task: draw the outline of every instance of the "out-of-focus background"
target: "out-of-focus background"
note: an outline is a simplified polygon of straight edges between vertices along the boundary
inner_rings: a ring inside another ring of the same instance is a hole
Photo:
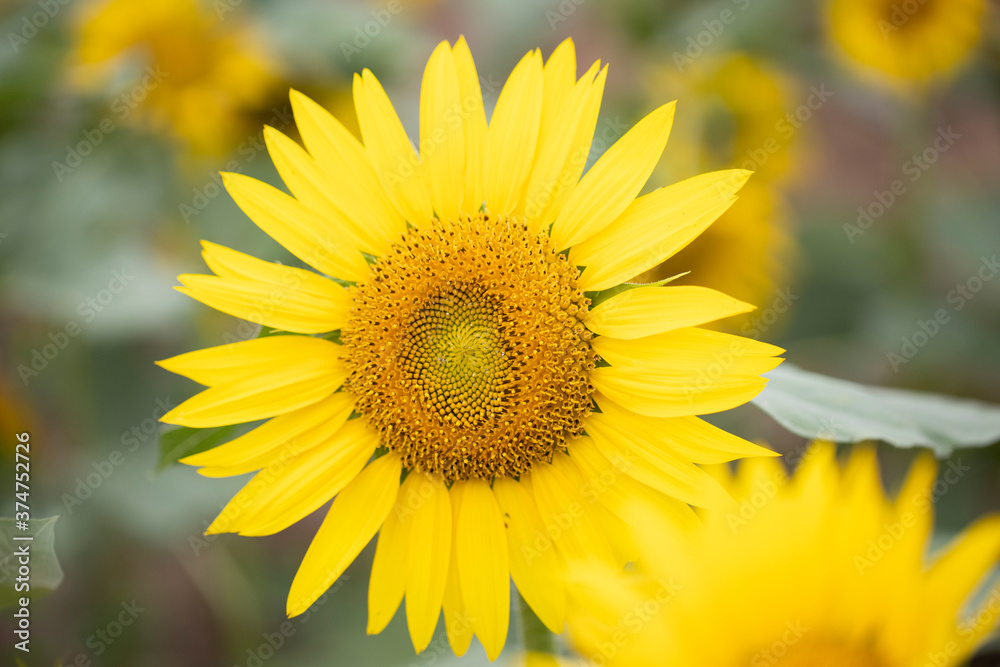
[[[414,656],[401,611],[382,636],[364,635],[371,546],[309,614],[284,623],[285,595],[319,520],[314,516],[271,538],[203,537],[201,532],[246,478],[211,480],[182,465],[158,469],[157,417],[196,391],[194,385],[153,365],[154,359],[255,336],[257,329],[172,292],[177,273],[202,272],[199,238],[274,260],[291,258],[244,217],[222,188],[217,171],[241,171],[281,186],[262,144],[263,123],[295,135],[287,93],[291,86],[322,102],[350,127],[357,127],[349,91],[353,74],[368,66],[381,79],[414,137],[422,68],[436,42],[465,34],[477,62],[488,112],[518,58],[538,46],[546,57],[564,38],[574,38],[581,74],[596,58],[612,64],[591,158],[595,159],[645,113],[672,99],[679,99],[673,135],[649,189],[705,171],[733,166],[757,171],[736,205],[698,241],[652,274],[717,287],[760,307],[728,328],[787,347],[789,360],[808,369],[867,383],[939,392],[1000,403],[1000,31],[997,4],[976,0],[844,0],[794,3],[775,0],[521,0],[489,3],[425,0],[147,0],[0,1],[0,303],[0,516],[14,515],[14,434],[27,430],[31,438],[31,514],[35,518],[59,515],[54,538],[65,579],[53,593],[32,601],[32,653],[15,652],[9,610],[0,610],[0,655],[2,664],[189,666],[486,664],[477,642],[461,660],[452,656],[442,629],[427,652]],[[947,537],[999,504],[1000,461],[994,448],[954,454],[959,479],[938,494],[939,534]],[[804,444],[748,405],[716,420],[746,437],[763,440],[795,457]],[[894,489],[913,453],[882,447],[886,484]],[[506,653],[515,655],[520,640],[514,629]]]

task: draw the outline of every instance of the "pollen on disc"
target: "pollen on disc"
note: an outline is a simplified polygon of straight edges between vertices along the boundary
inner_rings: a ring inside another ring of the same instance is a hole
[[[567,437],[582,432],[582,421],[591,409],[589,374],[597,358],[589,343],[591,335],[582,322],[590,303],[576,285],[577,271],[544,235],[533,235],[515,218],[482,214],[457,221],[439,221],[408,231],[400,243],[376,262],[369,280],[352,288],[353,307],[342,337],[350,374],[346,385],[356,398],[357,408],[381,434],[382,444],[401,455],[407,468],[440,474],[447,480],[519,476],[563,446]]]

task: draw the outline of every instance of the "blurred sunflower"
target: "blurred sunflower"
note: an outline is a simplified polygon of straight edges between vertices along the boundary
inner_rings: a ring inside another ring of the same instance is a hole
[[[838,466],[832,444],[816,443],[790,482],[775,459],[744,462],[736,476],[723,475],[723,483],[739,502],[739,508],[705,512],[705,530],[695,535],[678,535],[674,527],[651,518],[639,534],[643,575],[626,576],[585,566],[575,573],[586,583],[581,607],[571,606],[569,625],[572,637],[585,654],[608,665],[701,665],[708,667],[783,665],[790,667],[845,665],[860,667],[945,667],[962,663],[995,626],[1000,587],[967,615],[969,598],[1000,556],[1000,516],[980,520],[959,537],[929,567],[924,564],[931,533],[936,462],[928,455],[918,458],[894,503],[884,497],[873,447],[856,447],[843,471]]]
[[[681,72],[672,67],[660,67],[646,75],[648,91],[669,91],[677,97],[693,101],[693,108],[680,122],[678,157],[662,163],[652,177],[655,182],[667,182],[722,165],[734,164],[755,172],[753,180],[742,190],[740,200],[722,216],[700,237],[675,256],[635,279],[640,282],[655,281],[691,271],[677,279],[675,285],[696,284],[714,288],[755,305],[771,301],[779,288],[789,284],[797,250],[791,231],[791,219],[779,189],[794,160],[794,147],[797,142],[797,127],[786,118],[793,85],[785,74],[757,58],[741,53],[733,53],[690,66]],[[735,318],[719,325],[736,329],[746,318]]]
[[[152,0],[143,3],[126,0],[102,0],[87,6],[76,27],[76,85],[87,90],[103,90],[119,80],[123,63],[133,68],[125,75],[131,87],[116,96],[111,108],[117,120],[133,123],[180,138],[194,154],[215,157],[225,154],[261,123],[261,110],[278,90],[277,68],[246,24],[234,16],[222,22],[198,0]]]
[[[958,68],[980,41],[986,4],[985,0],[960,0],[949,2],[941,0],[829,0],[827,7],[828,33],[844,54],[860,65],[877,70],[901,80],[921,82],[950,75]]]
[[[410,634],[418,652],[428,646],[442,607],[455,653],[464,654],[475,632],[493,660],[504,646],[508,626],[510,577],[544,624],[561,632],[565,612],[564,561],[592,558],[620,568],[630,557],[625,527],[628,497],[647,496],[672,523],[691,527],[695,519],[690,507],[728,503],[723,487],[696,465],[772,453],[717,429],[694,416],[741,405],[762,390],[779,348],[696,326],[748,310],[748,305],[705,287],[618,286],[678,251],[728,208],[749,174],[738,169],[705,174],[636,198],[664,149],[673,119],[672,102],[647,115],[584,173],[608,69],[595,64],[578,80],[574,44],[564,41],[544,66],[539,50],[527,54],[510,75],[487,125],[476,68],[465,40],[436,47],[425,69],[420,98],[420,155],[413,149],[383,88],[368,69],[353,81],[363,146],[327,111],[294,90],[290,98],[305,149],[269,127],[264,134],[275,166],[293,196],[240,174],[224,174],[227,190],[252,221],[318,272],[273,264],[206,242],[203,257],[216,275],[181,275],[181,291],[224,312],[296,335],[275,335],[185,354],[159,364],[209,387],[163,417],[169,423],[199,428],[271,419],[233,442],[183,460],[212,477],[259,471],[208,530],[262,536],[280,531],[335,498],[290,588],[288,613],[303,613],[380,530],[369,590],[369,634],[383,630],[404,598]]]

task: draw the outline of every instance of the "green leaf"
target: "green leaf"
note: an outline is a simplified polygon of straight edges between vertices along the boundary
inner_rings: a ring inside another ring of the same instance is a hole
[[[50,518],[27,520],[28,530],[18,529],[14,518],[0,518],[0,607],[16,605],[19,598],[28,597],[33,599],[50,592],[57,588],[63,580],[63,573],[54,548],[54,526],[59,516],[54,516]],[[22,557],[18,551],[27,545],[30,574],[27,581],[18,581]],[[29,590],[17,590],[17,585],[29,584]],[[13,539],[31,535],[31,540]]]
[[[752,402],[790,431],[806,438],[819,438],[842,442],[854,442],[871,439],[881,440],[898,447],[931,447],[938,456],[948,456],[955,447],[981,447],[1000,441],[1000,406],[935,394],[863,385],[805,371],[786,362],[767,374],[768,386]]]
[[[177,463],[180,459],[212,448],[226,441],[237,430],[237,425],[228,425],[220,427],[208,428],[177,427],[160,431],[159,444],[160,453],[156,468],[159,471]]]

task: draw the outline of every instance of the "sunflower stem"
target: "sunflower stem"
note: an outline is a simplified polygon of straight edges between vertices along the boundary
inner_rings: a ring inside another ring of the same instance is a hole
[[[526,652],[534,652],[552,655],[555,651],[555,645],[554,636],[536,615],[518,591],[514,593],[518,601],[518,616],[522,633],[524,648]]]

